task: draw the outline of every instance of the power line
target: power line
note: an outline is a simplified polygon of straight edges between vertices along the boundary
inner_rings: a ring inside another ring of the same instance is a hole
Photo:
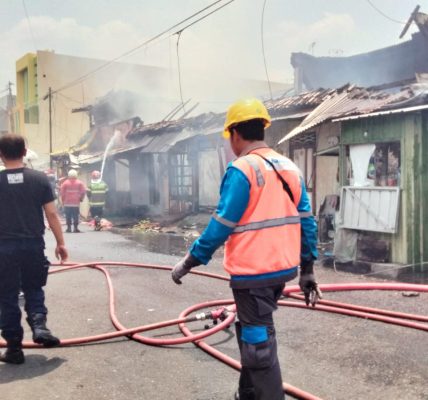
[[[391,21],[405,26],[406,22],[400,21],[393,18],[392,18],[386,14],[371,2],[371,0],[367,0],[367,1],[371,6],[374,9],[380,14],[386,18],[387,19]]]
[[[213,14],[231,3],[235,1],[236,0],[231,0],[219,7],[207,14],[189,24],[180,30],[181,31],[183,31],[197,23],[202,20]],[[178,32],[177,30],[176,35]]]
[[[185,113],[185,107],[183,97],[182,87],[181,78],[180,58],[179,55],[179,42],[183,31],[182,30],[177,33],[176,51],[177,55],[178,79],[179,85],[179,90],[182,107],[182,108]]]
[[[194,25],[204,19],[223,8],[231,3],[236,0],[230,0],[230,1],[215,9],[214,10],[189,24],[173,34],[175,35],[176,33],[177,37],[176,48],[177,59],[178,75],[179,87],[180,97],[182,105],[182,108],[184,112],[186,111],[184,106],[185,106],[183,98],[182,84],[181,79],[181,70],[180,63],[179,48],[179,44],[182,32],[188,28]]]
[[[29,28],[30,33],[35,51],[37,51],[37,48],[35,39],[32,28],[28,12],[26,7],[25,0],[22,0],[22,2],[24,10]]]
[[[261,18],[261,37],[262,51],[266,76],[268,82],[270,97],[271,100],[273,100],[271,84],[270,81],[268,71],[266,60],[264,44],[264,16],[265,8],[267,1],[268,0],[264,0],[264,1]]]
[[[66,99],[78,104],[82,105],[86,104],[82,101],[80,101],[72,98],[61,93],[56,92],[58,93],[57,94]]]
[[[130,55],[145,46],[171,31],[181,25],[185,22],[191,19],[224,0],[217,0],[206,7],[200,10],[188,17],[175,24],[169,28],[156,35],[133,48],[103,64],[91,71],[74,80],[63,86],[53,91],[53,93],[56,93],[70,87],[75,85],[85,80],[90,76],[95,73],[105,68],[118,60]],[[183,28],[186,29],[187,27]]]

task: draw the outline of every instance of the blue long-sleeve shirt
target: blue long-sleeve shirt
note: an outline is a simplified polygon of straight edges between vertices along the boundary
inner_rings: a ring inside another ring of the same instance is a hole
[[[250,193],[250,182],[242,171],[234,167],[230,162],[222,181],[220,188],[220,198],[215,215],[211,219],[207,227],[202,234],[192,245],[189,252],[202,263],[207,264],[211,259],[213,254],[228,238],[234,229],[233,223],[238,223],[245,211],[248,205]],[[317,258],[317,226],[311,211],[310,201],[303,181],[301,178],[301,197],[297,208],[301,217],[301,259],[308,260]]]

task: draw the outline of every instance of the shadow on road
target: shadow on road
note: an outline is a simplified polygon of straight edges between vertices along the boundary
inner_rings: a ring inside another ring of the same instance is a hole
[[[15,381],[32,379],[32,378],[48,374],[62,365],[62,364],[68,360],[58,357],[54,357],[49,359],[43,355],[26,355],[26,361],[23,365],[0,364],[0,385],[3,384]]]

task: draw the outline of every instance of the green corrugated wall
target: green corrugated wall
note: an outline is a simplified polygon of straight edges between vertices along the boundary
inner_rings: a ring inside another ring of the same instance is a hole
[[[346,176],[346,163],[345,150],[347,145],[399,141],[401,145],[401,189],[398,234],[387,234],[373,233],[383,239],[391,240],[392,256],[392,262],[408,264],[415,264],[414,270],[428,269],[428,264],[423,267],[422,262],[428,261],[428,213],[427,209],[428,197],[428,179],[427,175],[428,169],[428,113],[419,111],[405,114],[393,114],[370,118],[342,122],[340,166],[341,166],[341,185],[347,185]]]

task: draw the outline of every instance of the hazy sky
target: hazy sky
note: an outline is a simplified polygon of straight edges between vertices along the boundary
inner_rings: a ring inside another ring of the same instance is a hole
[[[50,0],[0,0],[0,90],[10,81],[15,82],[15,61],[28,51],[54,49],[57,53],[104,59],[111,59],[134,47],[213,2],[214,0]],[[290,60],[290,52],[300,51],[312,53],[317,56],[332,55],[350,55],[375,49],[398,43],[402,25],[387,18],[375,10],[367,0],[267,0],[264,19],[264,37],[267,66],[272,80],[291,83],[293,76]],[[261,47],[261,17],[264,0],[236,0],[221,10],[183,32],[180,41],[180,60],[183,75],[194,69],[202,70],[208,80],[213,70],[218,74],[239,76],[257,79],[265,79],[265,75]],[[173,70],[177,70],[176,47],[176,36],[172,36],[121,60],[127,62],[162,66]],[[405,22],[416,5],[421,4],[421,11],[428,13],[428,0],[369,0],[391,19]],[[414,26],[403,40],[410,39]],[[24,3],[29,17],[26,17]]]

